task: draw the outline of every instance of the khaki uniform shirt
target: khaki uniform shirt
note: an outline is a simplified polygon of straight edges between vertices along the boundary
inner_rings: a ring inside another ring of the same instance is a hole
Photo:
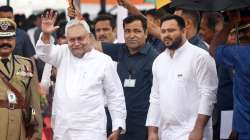
[[[7,64],[9,72],[7,70],[2,61],[0,59],[0,69],[8,78],[10,83],[21,93],[28,105],[32,107],[35,111],[35,117],[38,123],[38,124],[35,128],[35,132],[33,136],[41,140],[42,122],[42,118],[40,108],[40,100],[38,92],[38,82],[36,73],[35,73],[32,61],[30,59],[19,56],[11,55]],[[22,109],[13,109],[13,110],[1,107],[0,108],[0,140],[26,140],[26,134],[25,125],[23,119]],[[8,100],[8,94],[9,89],[0,78],[0,100]]]

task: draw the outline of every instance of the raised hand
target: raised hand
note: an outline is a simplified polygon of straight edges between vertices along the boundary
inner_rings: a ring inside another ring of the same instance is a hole
[[[72,18],[76,18],[78,20],[84,20],[82,16],[80,11],[75,9],[71,6],[67,8],[67,12],[69,17]]]
[[[127,8],[133,4],[128,0],[117,0],[117,2],[119,5],[125,7],[123,8]]]
[[[71,6],[70,5],[67,9],[67,13],[70,18],[75,18],[76,16],[75,9]]]
[[[128,12],[132,14],[133,15],[140,15],[145,17],[146,18],[135,6],[130,0],[117,0],[118,4],[121,6],[122,6],[128,10]]]
[[[73,7],[71,8],[75,7],[73,5],[73,0],[68,0],[69,7]]]
[[[60,27],[58,26],[54,26],[55,22],[56,22],[57,14],[57,13],[52,10],[47,12],[41,16],[41,28],[43,33],[46,34],[51,34]]]

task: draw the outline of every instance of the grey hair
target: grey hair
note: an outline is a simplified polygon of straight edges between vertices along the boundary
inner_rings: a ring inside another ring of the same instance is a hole
[[[89,33],[90,33],[90,28],[86,21],[82,20],[81,21],[76,19],[74,19],[70,20],[66,25],[65,30],[65,34],[67,37],[68,30],[70,27],[78,25],[82,25],[83,28]]]

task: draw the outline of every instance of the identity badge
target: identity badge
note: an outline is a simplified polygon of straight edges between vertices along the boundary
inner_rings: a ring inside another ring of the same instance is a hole
[[[17,99],[15,94],[11,91],[8,90],[7,92],[8,98],[8,102],[12,104],[16,104],[17,103]]]
[[[124,82],[124,87],[135,87],[136,81],[136,79],[125,79]]]

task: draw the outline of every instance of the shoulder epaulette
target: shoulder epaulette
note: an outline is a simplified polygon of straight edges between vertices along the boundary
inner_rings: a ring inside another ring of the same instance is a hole
[[[14,55],[15,58],[18,59],[22,59],[31,61],[31,59],[26,57],[23,57],[18,55]]]

